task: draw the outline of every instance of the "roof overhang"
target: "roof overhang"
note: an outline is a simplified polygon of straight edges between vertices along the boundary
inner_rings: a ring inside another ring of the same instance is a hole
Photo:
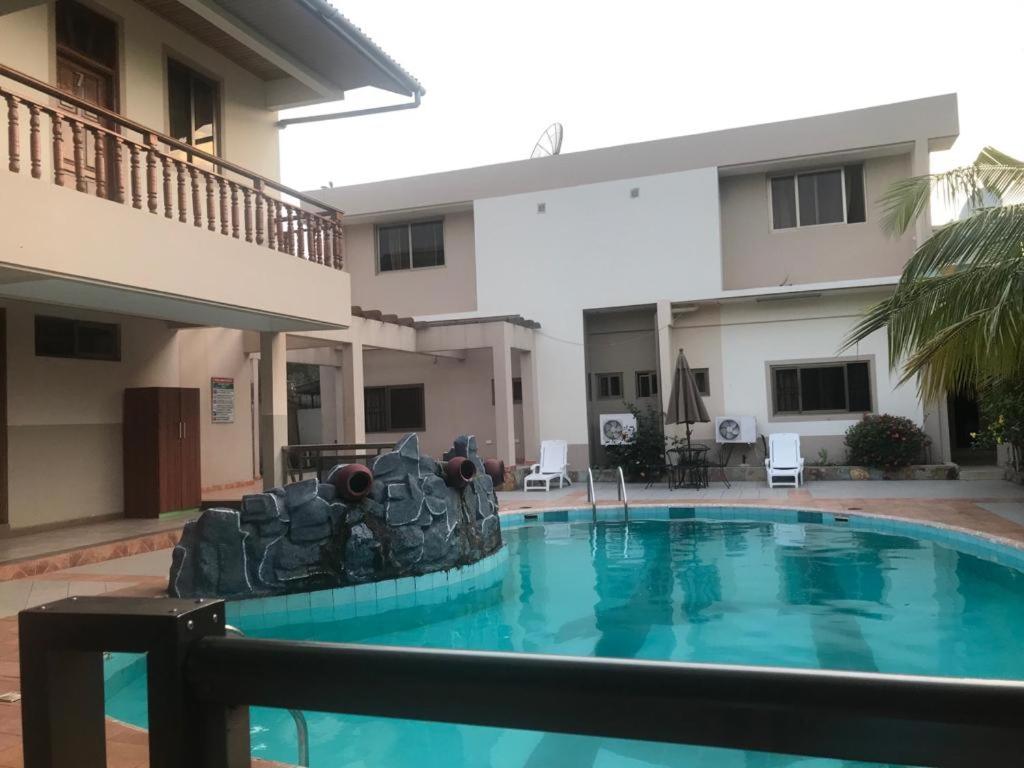
[[[341,100],[347,91],[365,87],[372,87],[412,97],[425,92],[421,84],[326,0],[135,0],[141,5],[170,21],[268,83],[268,110]]]

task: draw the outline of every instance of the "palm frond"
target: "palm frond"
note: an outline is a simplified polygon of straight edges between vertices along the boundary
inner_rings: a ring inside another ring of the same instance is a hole
[[[883,210],[882,225],[884,230],[893,235],[901,235],[925,212],[933,192],[948,205],[967,205],[972,209],[983,209],[990,205],[993,197],[1001,204],[1014,204],[1024,202],[1024,163],[991,147],[985,147],[972,165],[958,168],[943,173],[912,177],[896,182],[880,197],[879,202]]]

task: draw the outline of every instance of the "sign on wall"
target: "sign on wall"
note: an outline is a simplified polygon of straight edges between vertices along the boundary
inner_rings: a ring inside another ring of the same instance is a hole
[[[631,413],[619,413],[615,414],[601,414],[599,419],[601,446],[614,445],[620,445],[630,442],[634,439],[637,428],[637,417]]]
[[[211,405],[212,423],[234,423],[235,413],[235,400],[234,379],[223,377],[211,377]]]

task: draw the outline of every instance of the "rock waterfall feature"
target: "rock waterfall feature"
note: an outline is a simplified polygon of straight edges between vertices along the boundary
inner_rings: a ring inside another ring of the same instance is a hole
[[[172,596],[240,598],[324,589],[423,574],[473,563],[500,549],[502,542],[493,479],[495,471],[478,456],[475,437],[459,436],[442,463],[420,453],[417,435],[408,433],[395,446],[394,450],[376,457],[368,471],[357,465],[338,465],[320,482],[313,478],[242,498],[241,509],[211,508],[186,524],[173,554],[168,590]]]

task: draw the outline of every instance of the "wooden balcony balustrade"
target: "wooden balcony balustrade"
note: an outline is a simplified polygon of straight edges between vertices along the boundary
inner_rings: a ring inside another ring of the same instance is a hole
[[[39,96],[28,96],[0,87],[0,108],[6,112],[7,166],[11,173],[29,173],[33,179],[43,179],[46,158],[53,183],[110,201],[215,232],[339,270],[343,268],[344,243],[340,211],[267,178],[72,95],[0,63],[0,76],[33,89]],[[315,206],[317,211],[308,210],[282,199],[282,195]],[[60,103],[74,106],[86,115],[60,108]],[[22,146],[27,123],[27,152]]]

